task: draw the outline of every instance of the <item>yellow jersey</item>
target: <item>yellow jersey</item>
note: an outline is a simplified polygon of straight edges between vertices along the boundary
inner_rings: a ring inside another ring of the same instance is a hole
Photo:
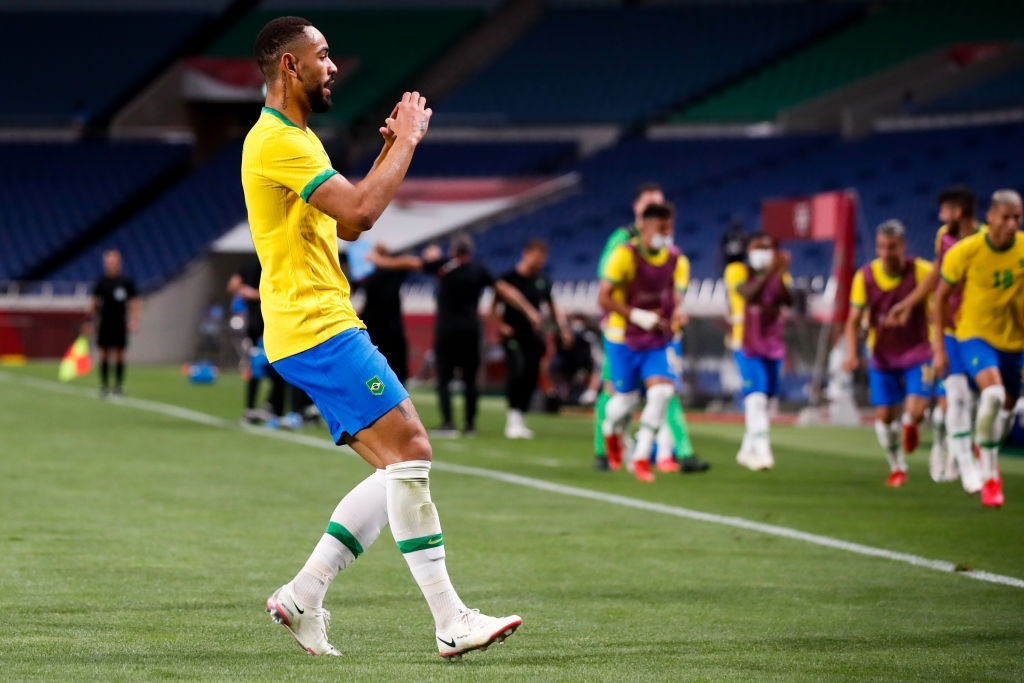
[[[730,333],[726,337],[726,347],[733,350],[738,350],[742,347],[744,330],[745,299],[739,292],[739,287],[746,283],[749,278],[748,266],[742,262],[732,262],[725,267],[723,278],[726,286],[729,309],[728,321],[731,325]],[[792,277],[787,271],[783,276],[783,283],[788,287],[792,287]]]
[[[963,284],[963,298],[956,319],[956,339],[961,340],[980,338],[998,350],[1012,352],[1024,351],[1024,236],[1018,233],[1011,245],[1002,250],[993,249],[987,233],[979,232],[956,243],[944,256],[941,272],[942,278],[951,285]]]
[[[889,291],[897,287],[902,280],[902,274],[892,276],[885,271],[881,259],[875,258],[870,264],[871,271],[877,286],[883,291]],[[865,309],[868,304],[868,295],[864,276],[862,270],[858,268],[851,283],[850,302],[851,306],[858,309]],[[914,258],[915,277],[919,284],[931,271],[933,264],[921,258]],[[875,330],[871,328],[868,332],[867,344],[869,349],[874,347]],[[925,300],[926,312],[928,305],[928,299]]]
[[[264,345],[268,360],[275,361],[305,351],[350,328],[364,327],[351,304],[350,286],[339,264],[336,221],[307,203],[310,195],[325,181],[336,174],[322,143],[312,130],[299,128],[276,110],[265,106],[258,120],[245,138],[242,153],[241,177],[252,238],[263,270],[260,285],[261,306],[265,322]]]
[[[614,284],[612,296],[616,301],[626,301],[627,286],[636,276],[636,264],[633,251],[627,242],[619,245],[608,255],[601,278]],[[611,342],[624,343],[627,320],[617,313],[610,313],[605,328],[605,337]],[[690,262],[684,254],[679,253],[673,277],[676,290],[685,294],[690,280]],[[664,265],[670,257],[670,249],[663,249],[653,253],[646,253],[642,246],[637,245],[636,254],[654,266]]]

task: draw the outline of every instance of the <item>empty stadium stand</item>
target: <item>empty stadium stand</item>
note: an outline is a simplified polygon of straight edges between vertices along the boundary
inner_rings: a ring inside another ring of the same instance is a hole
[[[859,14],[862,3],[783,3],[719,6],[702,5],[611,7],[569,7],[552,9],[513,46],[435,108],[436,124],[527,124],[632,123],[645,120],[755,67],[762,61],[781,54]]]
[[[86,234],[93,226],[170,168],[183,162],[188,153],[188,146],[153,143],[88,141],[74,144],[52,143],[0,144],[0,205],[0,235],[4,236],[4,245],[0,253],[0,280],[15,280],[23,277],[61,248]]]
[[[1018,68],[999,76],[988,79],[974,86],[949,95],[928,104],[917,107],[917,113],[926,114],[949,114],[967,112],[980,112],[1016,108],[1024,108],[1024,68]]]
[[[936,0],[931,2],[896,2],[880,4],[862,20],[811,46],[763,68],[736,84],[691,105],[672,117],[675,122],[745,122],[775,119],[781,110],[853,82],[918,55],[957,43],[1024,39],[1024,4],[998,0],[977,0],[973,2],[960,2],[956,0]]]

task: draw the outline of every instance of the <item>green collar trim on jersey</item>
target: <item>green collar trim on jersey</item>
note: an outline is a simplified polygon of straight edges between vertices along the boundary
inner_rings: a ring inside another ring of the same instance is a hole
[[[286,125],[297,128],[299,128],[297,125],[285,117],[282,113],[277,110],[270,107],[265,106],[261,109],[263,113],[267,113],[277,118]]]
[[[984,234],[984,238],[987,245],[991,250],[997,253],[1003,253],[1011,249],[1015,244],[1017,236],[1015,233],[1013,240],[1005,247],[999,248],[992,244],[990,238],[990,234],[991,233],[987,232]]]

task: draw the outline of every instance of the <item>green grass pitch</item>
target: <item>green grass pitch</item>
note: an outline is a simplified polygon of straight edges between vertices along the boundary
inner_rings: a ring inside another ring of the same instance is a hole
[[[369,468],[345,449],[325,449],[326,430],[308,427],[300,439],[237,427],[243,388],[237,375],[224,375],[214,386],[192,386],[173,368],[129,368],[128,401],[98,401],[94,376],[59,385],[52,363],[0,371],[0,680],[685,681],[1007,681],[1024,679],[1024,461],[1008,457],[1003,464],[1007,505],[988,511],[954,484],[934,485],[927,476],[927,443],[912,457],[909,484],[900,491],[883,487],[887,469],[870,429],[775,428],[776,470],[751,473],[734,464],[738,426],[694,424],[694,443],[713,468],[704,476],[661,475],[653,486],[593,469],[588,420],[573,416],[529,416],[538,438],[510,443],[501,437],[501,401],[485,400],[478,438],[435,441],[434,498],[441,514],[451,576],[467,604],[493,614],[520,613],[525,625],[506,643],[447,665],[436,655],[432,619],[388,532],[334,584],[325,604],[333,613],[332,639],[344,658],[309,658],[263,611],[264,598],[299,569],[338,500]],[[992,584],[959,574],[723,524],[722,518],[738,518],[1018,579],[1017,585]],[[415,396],[426,425],[438,422],[431,395]],[[702,521],[666,513],[678,508],[721,516]]]

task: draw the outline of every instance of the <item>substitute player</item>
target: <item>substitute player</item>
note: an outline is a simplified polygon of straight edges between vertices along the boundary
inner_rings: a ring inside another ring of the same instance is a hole
[[[635,221],[613,231],[607,240],[598,263],[597,275],[600,281],[610,257],[617,247],[639,236],[639,227],[644,209],[650,204],[666,202],[664,194],[658,183],[642,183],[637,189],[632,206]],[[706,471],[710,465],[696,456],[689,434],[687,421],[678,395],[674,395],[668,404],[665,425],[671,433],[674,453],[681,459],[681,472],[686,473]],[[601,371],[601,387],[595,402],[594,444],[595,450],[595,465],[597,469],[617,469],[620,465],[619,461],[607,458],[603,428],[606,405],[613,392],[610,386],[608,358],[609,352],[614,353],[614,348],[608,348],[618,342],[604,334],[603,338],[604,356]],[[634,403],[639,402],[639,396],[633,396]],[[662,451],[667,452],[663,445]]]
[[[632,396],[641,385],[646,388],[646,405],[642,411],[631,463],[634,474],[641,481],[654,482],[649,463],[656,435],[664,419],[669,402],[675,394],[674,374],[669,365],[668,351],[674,332],[687,322],[681,305],[689,280],[689,261],[673,245],[673,227],[674,209],[670,203],[649,204],[643,211],[639,225],[639,236],[617,247],[606,263],[598,295],[598,305],[610,315],[606,325],[606,335],[613,343],[608,345],[608,362],[614,394],[608,402],[603,430],[609,462],[622,461],[621,431],[633,406]],[[678,471],[679,467],[672,458],[657,463],[661,471]]]
[[[964,488],[970,493],[978,493],[982,483],[971,448],[972,398],[965,367],[960,359],[955,333],[955,321],[961,300],[961,286],[956,286],[950,296],[943,337],[943,341],[949,363],[948,375],[940,383],[937,390],[938,400],[933,415],[935,434],[929,467],[931,476],[935,481],[949,481],[959,477]],[[911,311],[935,291],[938,286],[943,259],[950,248],[960,240],[988,228],[976,220],[976,200],[973,191],[963,186],[952,186],[939,194],[939,218],[943,224],[937,232],[935,240],[935,263],[927,277],[921,280],[911,293],[889,310],[884,325],[896,327],[904,325]]]
[[[998,448],[1010,424],[1010,418],[1021,387],[1022,352],[1024,348],[1024,237],[1018,234],[1022,218],[1022,201],[1017,191],[1003,189],[993,194],[987,215],[988,231],[977,233],[960,241],[947,252],[942,267],[942,280],[937,291],[933,327],[937,338],[943,331],[955,287],[962,284],[962,298],[956,322],[956,337],[960,359],[981,393],[976,418],[976,439],[980,448],[982,480],[981,503],[989,507],[999,507],[1005,502],[998,467]],[[934,369],[941,377],[953,365],[942,343],[935,343]]]
[[[859,364],[859,333],[866,321],[868,326],[870,402],[875,408],[875,430],[889,463],[890,471],[886,486],[900,487],[907,481],[906,455],[914,451],[918,443],[918,426],[923,419],[932,394],[931,348],[926,300],[917,304],[904,324],[897,327],[884,325],[888,313],[895,304],[906,297],[930,273],[932,264],[922,259],[906,256],[906,229],[897,219],[881,223],[876,232],[876,259],[860,268],[854,276],[850,298],[851,308],[845,326],[847,350],[843,371],[852,373]],[[899,435],[902,428],[902,449]]]
[[[790,253],[778,249],[773,238],[765,233],[758,233],[749,240],[747,247],[747,263],[733,262],[726,267],[724,277],[729,294],[730,318],[733,322],[731,341],[735,348],[734,355],[742,378],[746,429],[737,458],[738,464],[752,470],[766,470],[774,466],[769,433],[768,399],[777,394],[782,360],[785,355],[782,319],[782,308],[792,303],[791,278],[788,272]]]
[[[340,268],[336,239],[354,240],[371,227],[395,195],[432,115],[419,93],[406,91],[381,130],[385,145],[366,177],[355,186],[334,170],[319,138],[306,126],[310,113],[328,111],[336,70],[325,37],[304,18],[284,17],[269,22],[256,38],[255,55],[267,82],[266,106],[246,138],[242,154],[242,182],[253,240],[263,268],[260,291],[265,323],[265,347],[268,358],[284,379],[306,391],[317,405],[337,444],[347,444],[377,470],[341,500],[303,569],[267,599],[267,609],[310,654],[340,655],[328,639],[329,613],[321,605],[332,579],[371,545],[387,524],[434,616],[438,653],[447,658],[503,640],[521,624],[519,616],[492,618],[464,606],[446,571],[443,537],[429,487],[431,448],[424,428],[402,384],[375,347],[352,308],[349,285]]]

